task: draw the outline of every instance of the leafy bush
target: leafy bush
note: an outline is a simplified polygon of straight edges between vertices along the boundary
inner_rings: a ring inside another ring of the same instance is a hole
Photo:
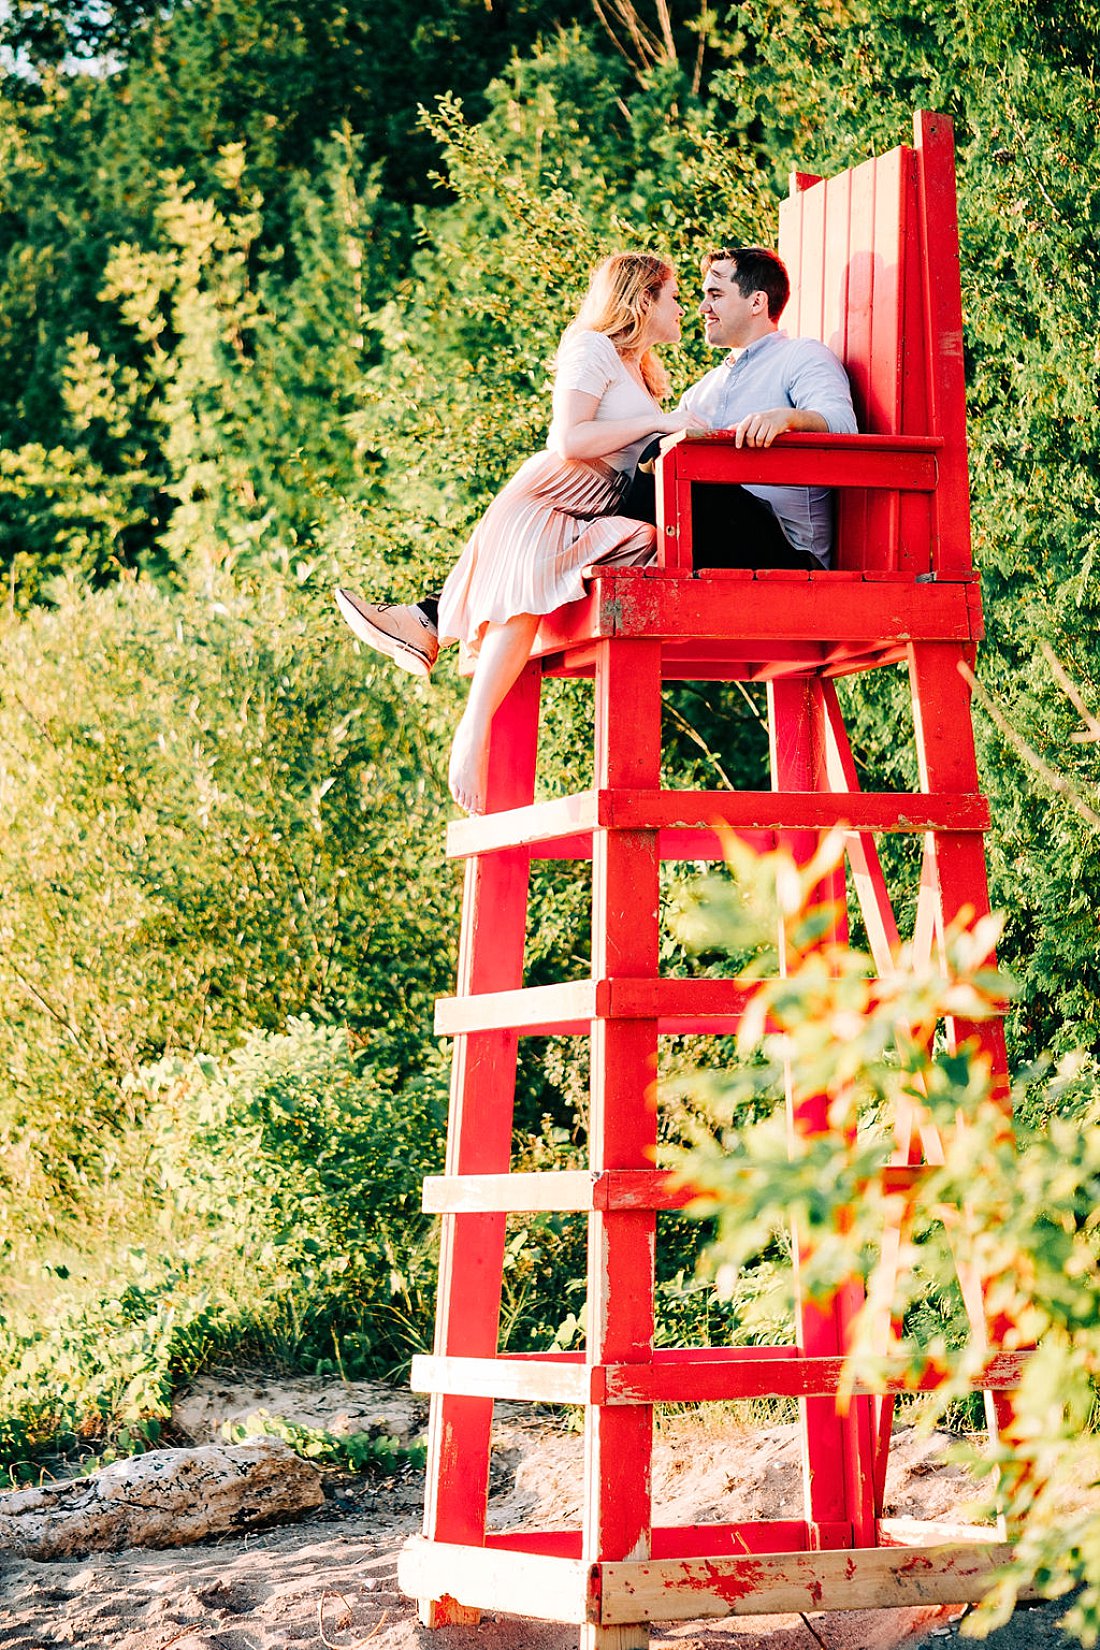
[[[269,1436],[281,1439],[303,1458],[358,1473],[384,1473],[402,1465],[422,1466],[426,1457],[426,1447],[423,1442],[403,1443],[397,1436],[368,1432],[334,1434],[325,1429],[300,1425],[259,1408],[241,1422],[225,1423],[221,1431],[228,1442],[237,1443],[256,1437]]]
[[[285,1033],[254,1032],[226,1058],[169,1059],[136,1074],[129,1087],[142,1091],[131,1143],[130,1219],[146,1238],[85,1259],[52,1268],[53,1298],[46,1307],[13,1305],[0,1325],[0,1462],[16,1467],[67,1441],[110,1439],[125,1427],[137,1443],[148,1424],[168,1418],[174,1386],[214,1359],[244,1356],[346,1378],[395,1370],[421,1344],[435,1273],[434,1233],[419,1208],[421,1178],[439,1166],[445,1110],[446,1064],[435,1051],[422,1072],[401,1080],[393,1067],[351,1050],[346,1032],[293,1020]]]
[[[1008,983],[987,966],[999,924],[993,919],[947,933],[945,964],[902,956],[896,973],[876,980],[870,958],[828,940],[829,912],[810,903],[814,888],[838,853],[827,846],[812,864],[798,870],[783,852],[754,863],[744,851],[733,853],[739,885],[714,884],[684,921],[694,940],[739,949],[782,931],[787,972],[758,986],[738,1037],[743,1060],[722,1079],[709,1071],[696,1083],[696,1097],[708,1124],[680,1160],[686,1178],[704,1192],[700,1207],[719,1221],[710,1263],[731,1286],[792,1225],[800,1235],[800,1288],[826,1304],[849,1279],[863,1279],[867,1303],[857,1319],[848,1376],[882,1392],[888,1375],[915,1389],[928,1373],[941,1379],[929,1397],[933,1417],[968,1395],[988,1356],[985,1323],[960,1340],[926,1299],[944,1301],[964,1268],[981,1284],[983,1311],[1005,1350],[1036,1346],[995,1447],[970,1455],[974,1470],[992,1476],[988,1512],[1003,1515],[1020,1536],[1011,1563],[996,1579],[975,1624],[983,1632],[1007,1617],[1025,1587],[1053,1597],[1076,1595],[1067,1623],[1091,1646],[1100,1636],[1100,1518],[1094,1506],[1069,1517],[1083,1433],[1093,1412],[1100,1343],[1100,1090],[1092,1064],[1079,1058],[1046,1085],[1046,1105],[1021,1106],[1015,1128],[976,1041],[951,1049],[935,1033],[946,1017],[977,1024],[1002,1010]],[[932,1126],[945,1141],[945,1160],[902,1192],[890,1177],[898,1123]],[[787,1070],[795,1109],[825,1097],[827,1121],[791,1138],[782,1108],[767,1103]],[[901,1221],[900,1265],[883,1255],[882,1232]]]
[[[7,1009],[0,1030],[0,1196],[43,1207],[38,1224],[99,1184],[116,1123],[140,1121],[139,1068],[169,1050],[220,1049],[247,1027],[278,1028],[290,1013],[344,1023],[368,1038],[378,1060],[407,1075],[421,1063],[432,1000],[450,978],[455,912],[455,880],[423,850],[439,833],[447,685],[432,697],[373,658],[365,663],[330,605],[334,569],[328,562],[292,570],[272,566],[258,583],[217,575],[170,593],[141,580],[91,595],[70,584],[57,589],[55,608],[5,626],[0,677],[0,982]]]

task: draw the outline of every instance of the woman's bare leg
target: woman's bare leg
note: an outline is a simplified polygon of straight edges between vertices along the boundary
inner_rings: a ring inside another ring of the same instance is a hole
[[[490,731],[493,716],[518,678],[528,660],[539,622],[538,615],[519,614],[500,624],[490,624],[484,632],[466,706],[453,742],[449,768],[449,789],[456,803],[471,815],[485,812]]]

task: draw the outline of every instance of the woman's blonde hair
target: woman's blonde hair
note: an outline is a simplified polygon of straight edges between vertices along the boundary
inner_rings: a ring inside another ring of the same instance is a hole
[[[649,307],[675,272],[669,263],[655,254],[618,252],[606,258],[593,270],[587,292],[575,319],[568,330],[581,329],[599,332],[608,336],[620,353],[637,348],[644,335]],[[669,392],[669,375],[650,347],[644,351],[639,364],[646,387],[654,398],[661,399]]]

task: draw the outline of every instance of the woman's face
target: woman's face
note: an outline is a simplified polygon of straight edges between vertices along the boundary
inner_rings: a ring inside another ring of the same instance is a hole
[[[671,275],[663,285],[659,293],[652,301],[646,316],[645,346],[678,342],[681,334],[681,318],[684,310],[678,300],[678,288],[676,278]]]

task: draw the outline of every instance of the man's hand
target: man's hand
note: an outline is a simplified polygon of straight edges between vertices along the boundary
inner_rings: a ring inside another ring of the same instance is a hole
[[[780,407],[749,414],[739,422],[732,431],[735,447],[769,447],[778,435],[794,430],[824,432],[829,428],[823,416],[813,411],[789,407]]]

